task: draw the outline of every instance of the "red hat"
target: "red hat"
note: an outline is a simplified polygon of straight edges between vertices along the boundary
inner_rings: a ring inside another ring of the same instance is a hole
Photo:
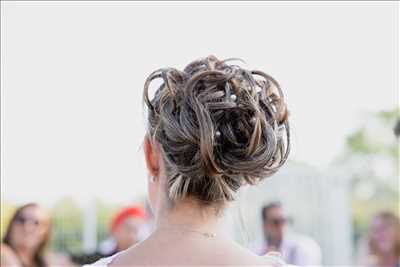
[[[114,217],[111,224],[111,231],[115,231],[116,228],[128,218],[136,218],[145,219],[146,217],[145,211],[138,207],[127,207],[118,212]]]

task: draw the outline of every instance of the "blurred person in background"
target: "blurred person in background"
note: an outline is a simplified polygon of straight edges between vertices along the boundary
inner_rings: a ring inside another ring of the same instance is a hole
[[[135,244],[141,241],[146,237],[148,230],[146,226],[147,221],[146,216],[144,210],[138,207],[128,207],[118,212],[114,217],[111,224],[111,235],[114,242],[114,246],[108,253],[104,249],[104,255],[111,255],[126,249]]]
[[[280,202],[272,202],[262,208],[261,216],[262,216],[264,239],[264,243],[262,247],[257,250],[257,254],[262,255],[274,251],[281,253],[285,261],[290,264],[301,266],[320,265],[321,263],[321,250],[318,244],[314,240],[309,237],[295,233],[289,233],[286,229],[286,225],[288,220],[284,213],[282,206]]]
[[[141,207],[131,206],[120,210],[114,216],[111,222],[110,233],[110,238],[102,242],[95,253],[87,255],[78,255],[72,256],[74,262],[81,264],[89,264],[94,262],[103,257],[107,257],[124,250],[144,239],[149,233],[149,228],[147,225],[147,217],[144,210]]]
[[[51,218],[49,213],[42,207],[35,203],[29,203],[17,209],[12,217],[4,236],[1,246],[1,266],[26,267],[42,267],[51,266],[70,265],[69,261],[65,256],[47,252],[46,249],[49,239],[51,228]]]
[[[377,214],[372,218],[366,240],[364,240],[364,246],[363,250],[360,254],[359,264],[372,267],[400,267],[400,220],[394,213],[384,211]]]

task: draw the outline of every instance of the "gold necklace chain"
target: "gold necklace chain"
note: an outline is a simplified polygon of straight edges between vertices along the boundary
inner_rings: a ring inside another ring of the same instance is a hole
[[[181,227],[177,228],[169,227],[160,227],[155,230],[170,230],[181,231],[192,232],[200,234],[205,237],[208,238],[214,238],[218,235],[216,233],[208,232],[204,232],[196,230],[190,229],[185,229]]]

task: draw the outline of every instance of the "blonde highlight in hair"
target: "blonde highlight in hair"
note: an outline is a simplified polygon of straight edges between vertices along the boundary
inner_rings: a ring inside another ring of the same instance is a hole
[[[143,99],[148,111],[148,132],[161,146],[167,174],[167,194],[172,201],[190,197],[206,204],[215,204],[233,200],[235,193],[244,184],[254,184],[276,172],[286,161],[290,148],[290,136],[287,110],[282,91],[277,81],[263,72],[256,70],[250,71],[235,65],[226,64],[233,59],[219,60],[214,55],[191,62],[181,71],[174,68],[162,68],[151,73],[144,83]],[[149,87],[154,79],[162,79],[163,83],[156,91],[153,98],[149,98]]]

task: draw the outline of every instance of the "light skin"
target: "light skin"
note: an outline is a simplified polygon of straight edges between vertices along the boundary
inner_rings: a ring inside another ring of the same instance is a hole
[[[260,265],[269,266],[268,258],[258,256],[243,248],[231,240],[225,233],[223,227],[222,217],[215,212],[215,207],[205,207],[192,199],[185,199],[177,202],[172,205],[167,196],[166,189],[166,178],[164,164],[162,159],[160,145],[146,135],[144,142],[145,159],[150,178],[148,182],[148,193],[149,201],[155,217],[155,228],[153,233],[144,241],[121,253],[108,266],[155,265],[200,265],[204,266],[219,265]],[[213,238],[206,237],[202,233],[216,234]]]
[[[371,238],[376,242],[377,248],[379,254],[377,259],[379,266],[389,267],[397,265],[398,259],[395,253],[395,241],[396,243],[395,237],[397,233],[395,227],[394,227],[378,217],[372,221],[371,226]]]
[[[273,207],[268,210],[266,218],[263,224],[263,228],[265,237],[268,242],[268,251],[278,251],[282,241],[285,229],[285,218],[283,210],[281,207]]]
[[[17,267],[21,266],[20,260],[18,258],[15,254],[11,249],[11,248],[4,244],[1,244],[0,246],[1,256],[0,258],[1,266],[12,266]]]
[[[139,232],[144,225],[145,221],[143,219],[130,217],[126,219],[114,230],[112,234],[117,243],[117,251],[121,251],[126,249],[138,242],[140,237],[140,233]]]
[[[50,227],[50,216],[45,210],[39,207],[32,206],[25,208],[20,215],[25,219],[25,223],[15,222],[11,231],[11,243],[16,251],[16,255],[11,249],[7,249],[4,258],[9,258],[1,261],[13,263],[12,266],[16,266],[21,265],[21,261],[26,266],[34,266],[34,253],[42,242],[45,237],[49,227]],[[17,260],[18,264],[15,265]]]

